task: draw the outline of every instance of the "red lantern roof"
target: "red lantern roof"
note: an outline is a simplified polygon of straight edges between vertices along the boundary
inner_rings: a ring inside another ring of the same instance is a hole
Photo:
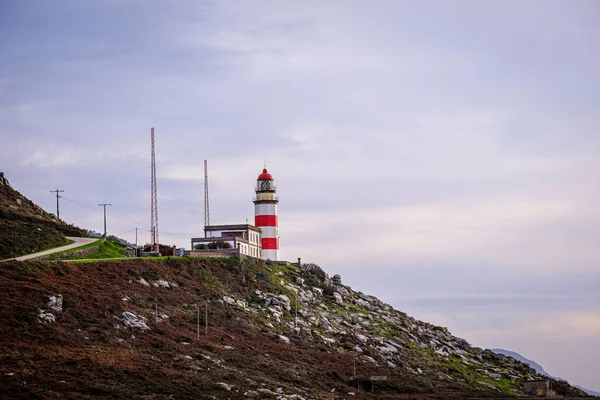
[[[271,174],[269,173],[268,172],[266,168],[264,168],[262,173],[259,175],[257,180],[273,180],[273,178]]]

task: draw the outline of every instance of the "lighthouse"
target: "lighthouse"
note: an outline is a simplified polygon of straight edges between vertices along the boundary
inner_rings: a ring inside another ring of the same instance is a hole
[[[277,261],[279,250],[279,237],[277,209],[278,199],[275,195],[276,191],[272,176],[265,167],[262,172],[258,177],[255,190],[256,196],[254,200],[255,208],[255,226],[261,229],[262,235],[262,258]]]

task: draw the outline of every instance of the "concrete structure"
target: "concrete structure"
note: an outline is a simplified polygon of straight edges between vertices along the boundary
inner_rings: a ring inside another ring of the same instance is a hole
[[[262,258],[268,260],[277,261],[279,257],[279,242],[278,219],[277,209],[278,199],[275,195],[276,191],[272,176],[265,167],[262,172],[258,177],[255,189],[256,195],[253,201],[255,205],[255,226],[261,229],[262,233]]]
[[[249,224],[235,224],[231,225],[220,225],[204,226],[205,237],[201,238],[191,238],[191,247],[192,251],[197,250],[209,249],[212,251],[221,251],[225,253],[232,253],[231,249],[235,249],[240,250],[238,254],[257,258],[261,258],[261,229]]]
[[[554,397],[556,393],[550,388],[550,382],[547,380],[533,380],[529,381],[523,381],[523,391],[525,394],[538,396],[543,397]]]

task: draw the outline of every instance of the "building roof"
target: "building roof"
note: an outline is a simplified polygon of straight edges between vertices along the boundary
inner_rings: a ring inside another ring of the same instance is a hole
[[[267,168],[264,168],[262,173],[258,176],[257,180],[273,180],[272,174],[268,173]]]
[[[205,226],[204,229],[206,231],[227,231],[232,230],[230,231],[239,230],[253,230],[261,233],[261,229],[253,225],[249,224],[227,224],[225,225],[215,225]]]

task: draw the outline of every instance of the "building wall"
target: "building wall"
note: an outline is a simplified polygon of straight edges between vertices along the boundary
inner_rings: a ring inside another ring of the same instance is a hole
[[[549,381],[532,381],[528,382],[523,382],[523,391],[527,394],[541,395],[544,396],[549,393]]]

